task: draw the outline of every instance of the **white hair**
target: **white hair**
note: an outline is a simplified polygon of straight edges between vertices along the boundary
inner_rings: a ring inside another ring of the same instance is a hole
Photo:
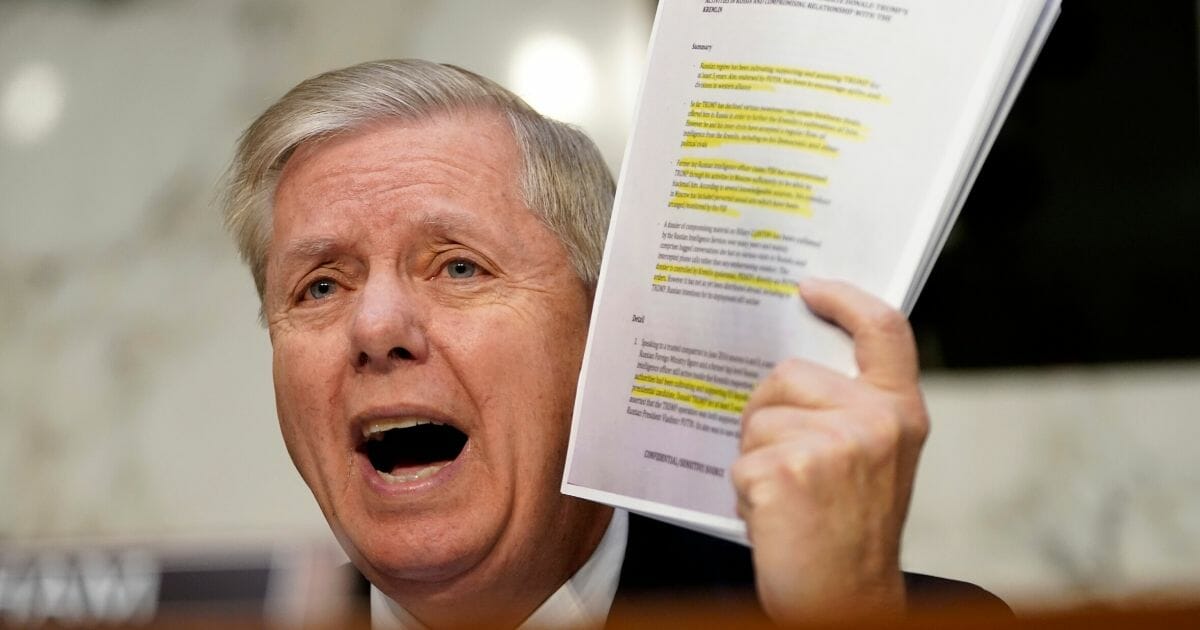
[[[451,65],[409,59],[368,62],[322,74],[300,83],[265,111],[241,136],[224,184],[223,208],[225,225],[233,235],[241,255],[250,268],[260,299],[264,298],[266,259],[270,245],[273,202],[279,176],[290,156],[302,143],[352,131],[382,120],[421,120],[439,113],[486,108],[503,114],[510,124],[522,159],[519,187],[525,203],[562,242],[579,277],[592,289],[596,284],[614,189],[613,180],[597,148],[580,129],[542,116],[514,94],[486,78]]]

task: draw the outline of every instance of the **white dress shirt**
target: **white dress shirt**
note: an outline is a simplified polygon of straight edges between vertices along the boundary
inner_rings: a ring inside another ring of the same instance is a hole
[[[588,561],[547,599],[521,624],[521,628],[574,627],[597,627],[604,624],[615,595],[626,548],[628,532],[628,514],[625,510],[616,509],[604,536]],[[422,623],[372,585],[370,596],[371,624],[374,630],[428,630]]]

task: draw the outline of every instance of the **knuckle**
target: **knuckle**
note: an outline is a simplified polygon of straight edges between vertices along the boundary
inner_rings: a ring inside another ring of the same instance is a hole
[[[756,483],[747,490],[744,494],[747,504],[751,509],[775,503],[778,495],[777,485],[770,483]]]
[[[734,462],[730,469],[731,480],[739,493],[743,493],[755,484],[758,477],[757,468],[752,460],[746,457],[741,457]]]
[[[799,377],[805,370],[807,365],[805,361],[797,357],[790,357],[783,360],[776,365],[768,375],[768,379],[780,384],[788,382]]]
[[[739,498],[739,513],[745,509],[753,510],[755,508],[772,502],[776,493],[775,484],[770,483],[769,475],[764,474],[766,470],[761,461],[751,458],[744,457],[735,461],[731,469],[731,476],[737,494]]]
[[[753,412],[742,416],[740,423],[741,443],[744,445],[755,436],[761,423],[759,419],[759,412]]]
[[[916,388],[912,395],[906,398],[904,402],[908,411],[908,415],[912,418],[913,424],[928,427],[929,423],[928,410],[920,388]]]
[[[882,306],[869,313],[868,322],[871,327],[888,336],[900,338],[912,338],[911,326],[904,315],[897,310],[886,306]]]
[[[903,431],[898,418],[891,414],[887,414],[881,421],[875,422],[867,433],[866,451],[874,459],[884,458],[896,452],[901,441]]]
[[[813,476],[817,465],[816,459],[810,455],[806,454],[797,454],[784,460],[780,464],[780,469],[786,476],[791,483],[804,485]]]
[[[766,417],[763,413],[763,407],[752,409],[748,409],[750,413],[747,413],[742,416],[742,432],[757,431],[762,425],[767,424]]]
[[[915,398],[887,396],[878,399],[871,404],[860,409],[862,416],[861,433],[858,438],[862,441],[864,453],[873,460],[878,461],[894,457],[903,450],[922,445],[927,437],[930,426],[929,416],[919,395]]]
[[[857,438],[863,453],[874,459],[886,456],[896,450],[903,437],[905,430],[905,413],[897,401],[885,397],[874,400],[860,410],[862,418]]]
[[[896,426],[898,432],[897,439],[903,439],[910,438],[922,441],[927,437],[930,427],[929,415],[919,388],[915,388],[912,392],[893,400],[892,405]]]
[[[928,414],[925,410],[922,404],[913,416],[913,420],[910,424],[908,431],[909,435],[919,444],[923,443],[927,439],[931,429],[931,423]]]
[[[763,445],[771,442],[772,427],[774,423],[770,421],[770,415],[760,409],[742,418],[740,430],[741,434],[740,442],[743,448],[748,448],[748,445]]]

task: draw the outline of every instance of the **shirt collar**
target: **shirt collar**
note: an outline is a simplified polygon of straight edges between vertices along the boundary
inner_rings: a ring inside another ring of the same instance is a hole
[[[522,624],[522,628],[598,626],[603,625],[615,596],[626,549],[628,533],[628,512],[616,509],[601,541],[587,562],[534,611]],[[370,597],[371,626],[375,630],[427,630],[426,626],[372,585]]]

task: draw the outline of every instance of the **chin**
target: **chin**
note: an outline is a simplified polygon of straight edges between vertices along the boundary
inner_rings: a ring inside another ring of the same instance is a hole
[[[473,510],[430,511],[414,514],[393,513],[344,515],[335,522],[331,519],[330,524],[342,546],[360,571],[376,585],[424,583],[430,585],[455,583],[470,575],[483,564],[497,546],[500,536],[500,519],[489,518],[480,505],[475,505]]]

